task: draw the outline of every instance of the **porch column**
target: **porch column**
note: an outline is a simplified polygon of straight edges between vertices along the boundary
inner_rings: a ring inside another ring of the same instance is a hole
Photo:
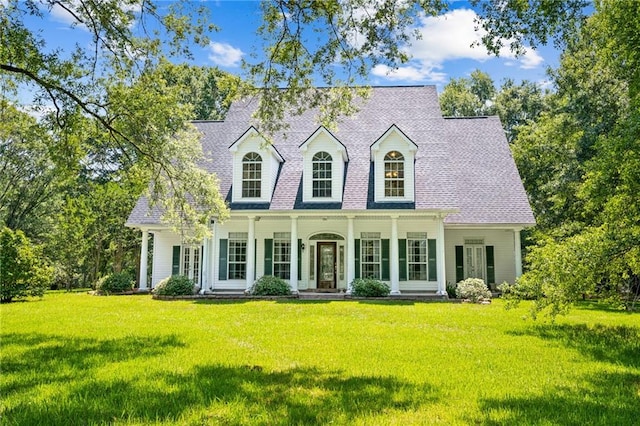
[[[200,289],[199,293],[204,295],[207,288],[208,283],[209,263],[209,242],[210,238],[204,237],[202,244],[202,263],[201,268],[202,268],[200,281]]]
[[[255,216],[249,216],[248,233],[246,256],[246,286],[245,293],[249,293],[253,284],[253,281],[255,269]]]
[[[444,219],[439,217],[437,225],[436,252],[436,266],[438,281],[438,289],[437,294],[443,296],[447,295],[446,288],[446,275],[445,242]]]
[[[352,289],[351,284],[355,277],[355,249],[354,226],[354,216],[347,216],[347,222],[348,227],[347,231],[347,294],[351,294]]]
[[[391,230],[390,253],[390,273],[391,291],[391,295],[400,295],[399,282],[399,264],[398,245],[398,241],[397,216],[391,216]]]
[[[217,242],[218,238],[217,223],[215,220],[212,220],[211,228],[212,232],[212,236],[210,240],[210,273],[209,288],[212,292],[215,288],[215,283],[218,271],[218,259],[217,248],[219,245]]]
[[[292,293],[297,294],[298,292],[298,249],[297,220],[297,216],[291,216],[291,229],[290,233],[291,241],[290,270],[290,277],[289,282],[291,289]]]
[[[515,265],[515,276],[517,280],[522,274],[522,260],[521,247],[520,228],[515,228],[514,231],[514,243]]]
[[[147,229],[142,229],[141,253],[140,258],[140,264],[139,271],[140,269],[139,286],[139,290],[144,291],[148,290],[147,276],[147,272],[148,242],[148,236],[149,234]]]

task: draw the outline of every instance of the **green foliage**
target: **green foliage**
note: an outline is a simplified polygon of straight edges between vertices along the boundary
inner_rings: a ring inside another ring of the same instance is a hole
[[[41,249],[30,242],[21,230],[14,231],[6,227],[0,231],[0,302],[6,303],[29,296],[43,296],[45,290],[51,281],[52,269],[44,264],[41,259]]]
[[[390,291],[389,286],[385,283],[375,279],[369,278],[357,278],[352,281],[351,286],[351,295],[358,297],[385,297],[389,295]]]
[[[449,299],[454,299],[457,297],[456,292],[456,285],[452,284],[448,282],[446,286],[446,291]]]
[[[186,276],[174,275],[160,281],[153,291],[155,294],[163,296],[174,296],[193,295],[195,286],[193,281]]]
[[[462,299],[467,299],[473,302],[478,302],[491,299],[491,293],[484,281],[484,280],[476,278],[468,278],[457,283],[455,293],[456,291],[456,297]]]
[[[96,282],[95,288],[98,292],[107,294],[114,293],[121,293],[133,290],[135,282],[130,274],[126,272],[120,272],[107,275],[103,277]]]
[[[250,291],[250,294],[260,296],[283,296],[292,294],[289,284],[277,277],[269,275],[266,275],[259,278],[253,285]]]

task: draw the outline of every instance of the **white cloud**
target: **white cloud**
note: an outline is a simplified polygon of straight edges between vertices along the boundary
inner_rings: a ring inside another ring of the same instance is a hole
[[[209,58],[214,64],[229,67],[237,67],[244,54],[241,50],[236,48],[226,43],[210,42],[209,47],[210,53]]]
[[[410,56],[411,60],[409,64],[391,72],[382,66],[378,66],[372,71],[375,76],[382,76],[391,80],[426,81],[439,82],[444,80],[446,76],[443,72],[434,72],[434,70],[441,70],[446,62],[464,59],[468,59],[483,62],[493,58],[480,43],[483,32],[475,30],[477,14],[469,9],[457,9],[443,15],[435,17],[429,16],[418,17],[416,29],[422,37],[413,39],[410,46],[406,46],[404,50]],[[500,57],[508,59],[505,65],[516,65],[523,69],[532,69],[538,67],[544,60],[534,49],[526,48],[523,56],[517,58],[506,46],[500,52]]]
[[[433,68],[420,68],[413,66],[408,66],[400,67],[397,69],[393,69],[383,64],[377,64],[371,71],[373,75],[385,78],[392,81],[398,81],[419,82],[423,81],[442,82],[446,79],[446,74],[434,71]]]

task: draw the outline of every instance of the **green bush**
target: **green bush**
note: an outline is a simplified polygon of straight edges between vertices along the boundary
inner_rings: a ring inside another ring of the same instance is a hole
[[[450,299],[455,299],[456,297],[456,285],[454,285],[448,282],[446,286],[446,290],[447,294]]]
[[[153,291],[155,294],[165,296],[174,296],[193,295],[195,286],[193,280],[192,280],[185,276],[179,275],[174,275],[160,281]]]
[[[132,277],[129,273],[122,272],[120,273],[113,273],[100,278],[96,283],[95,287],[98,292],[107,294],[114,293],[121,293],[131,291],[134,286],[134,281]]]
[[[269,275],[264,275],[255,282],[250,291],[250,294],[261,296],[282,296],[291,294],[291,290],[289,284],[277,277]]]
[[[353,280],[351,284],[352,291],[351,295],[359,297],[384,297],[388,296],[390,292],[390,288],[387,284],[375,279],[367,278],[369,279],[358,278]]]
[[[29,296],[42,296],[51,281],[53,270],[42,261],[42,248],[32,244],[22,231],[18,230],[14,231],[6,227],[0,229],[0,303],[6,303]]]
[[[459,282],[456,287],[456,297],[463,299],[467,299],[473,302],[477,302],[487,299],[485,300],[491,299],[491,293],[482,279],[476,278],[469,278]]]

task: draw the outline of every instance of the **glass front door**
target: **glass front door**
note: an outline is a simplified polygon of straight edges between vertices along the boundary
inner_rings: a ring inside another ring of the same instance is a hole
[[[485,266],[484,253],[485,251],[484,246],[478,245],[469,245],[465,246],[466,252],[465,273],[465,277],[485,279]]]
[[[336,242],[317,242],[317,249],[318,285],[318,289],[336,289]]]

